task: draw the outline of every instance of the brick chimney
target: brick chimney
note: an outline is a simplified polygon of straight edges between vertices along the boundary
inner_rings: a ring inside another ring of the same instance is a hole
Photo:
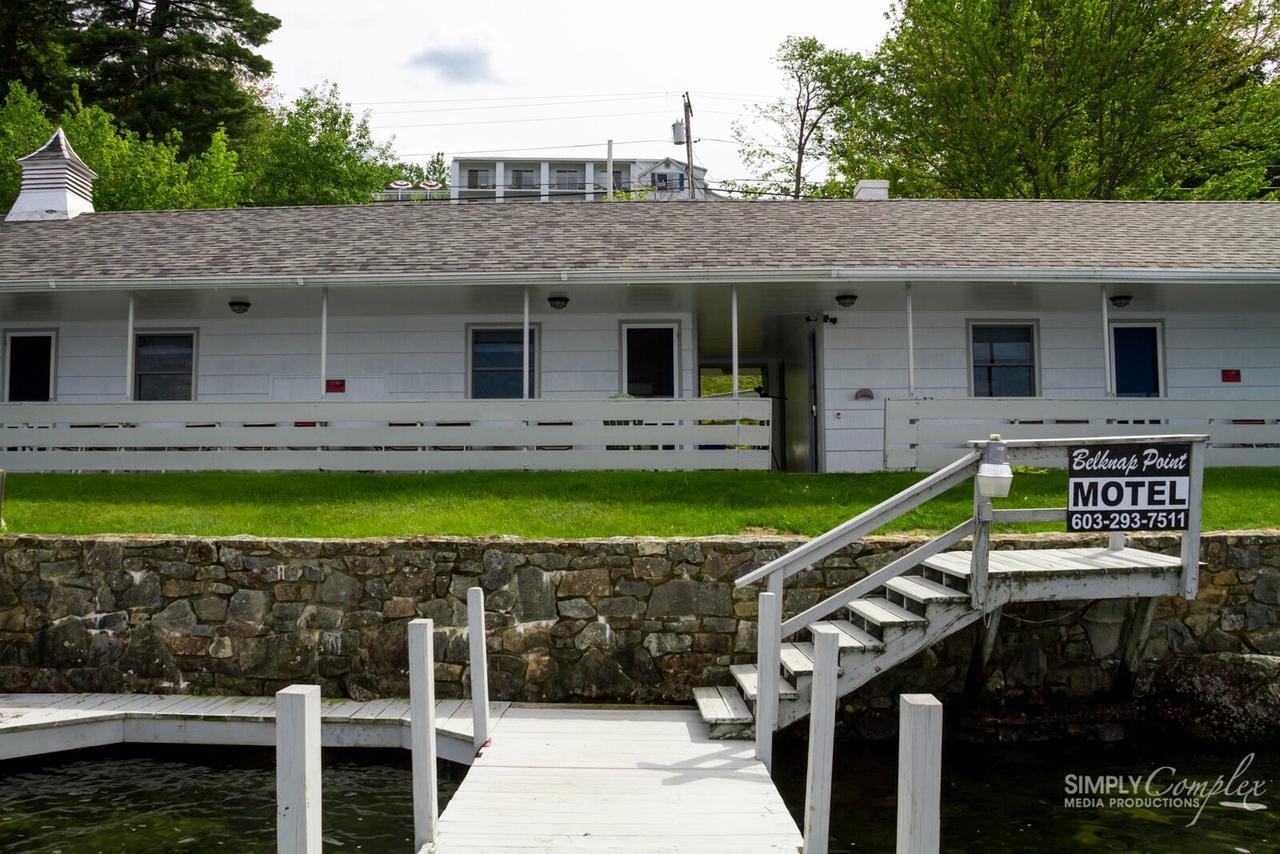
[[[23,169],[20,192],[5,219],[11,221],[67,220],[94,211],[92,189],[92,183],[98,177],[76,154],[68,142],[63,131],[60,127],[43,147],[17,161]]]

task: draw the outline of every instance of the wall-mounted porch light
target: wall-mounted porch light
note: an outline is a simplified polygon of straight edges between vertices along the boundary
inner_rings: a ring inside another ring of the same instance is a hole
[[[1132,299],[1132,295],[1114,295],[1109,298],[1109,301],[1114,308],[1124,308],[1131,304]]]
[[[554,310],[562,310],[567,307],[569,300],[567,296],[561,295],[550,295],[547,300],[550,307]]]
[[[1013,472],[1007,460],[1007,451],[1005,443],[1001,440],[999,434],[992,434],[989,441],[984,448],[976,479],[979,495],[985,498],[1006,497],[1009,493],[1013,477]]]
[[[843,308],[850,308],[854,306],[858,298],[856,294],[848,293],[836,295],[835,299],[838,305]]]
[[[251,303],[247,300],[230,300],[228,306],[233,313],[238,314],[243,314],[247,313],[251,306]]]

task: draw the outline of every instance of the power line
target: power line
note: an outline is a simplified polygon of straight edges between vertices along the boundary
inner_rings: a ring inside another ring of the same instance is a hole
[[[555,95],[511,96],[480,98],[473,97],[434,99],[404,100],[370,101],[354,101],[353,105],[369,106],[384,105],[451,103],[464,103],[506,101],[548,100],[557,99],[599,97],[629,97],[636,96],[674,94],[656,90],[643,92],[621,93],[582,93]]]
[[[501,124],[560,121],[628,117],[668,115],[669,111],[630,112],[605,114],[589,114],[498,119],[450,122],[441,122],[389,125],[379,125],[383,129],[392,130],[399,129]]]
[[[500,104],[466,107],[442,107],[418,108],[403,110],[371,110],[374,114],[389,115],[434,112],[462,112],[515,109],[533,109],[545,107],[557,107],[571,105],[597,103],[614,103],[622,101],[655,100],[668,97],[664,95],[644,95],[640,96],[626,96],[610,98],[590,99],[559,101],[549,101],[542,103]]]
[[[550,145],[515,148],[499,148],[484,150],[450,151],[444,152],[455,156],[460,155],[516,153],[531,151],[539,151],[588,148],[604,146],[608,143],[605,139],[597,142],[574,144]],[[642,140],[613,141],[615,145],[666,143],[670,141],[667,139],[648,139]],[[400,154],[401,157],[432,156],[438,152],[421,152]]]

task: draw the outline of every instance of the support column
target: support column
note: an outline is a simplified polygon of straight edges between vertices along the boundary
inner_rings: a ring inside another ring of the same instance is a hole
[[[896,851],[900,854],[929,854],[939,851],[942,727],[943,722],[942,705],[934,696],[926,694],[905,694],[900,696],[900,705]]]
[[[328,330],[328,287],[321,289],[320,364],[319,399],[324,401],[327,397],[327,362],[328,344],[327,340]]]
[[[549,162],[543,160],[540,164],[540,201],[548,201],[550,196],[550,175]]]
[[[425,846],[434,842],[438,820],[438,788],[436,776],[437,747],[435,726],[434,649],[433,621],[429,619],[414,619],[409,622],[410,696],[411,708],[410,719],[413,809],[415,833],[415,851],[420,851]]]
[[[908,364],[907,373],[908,398],[915,398],[915,367],[914,344],[913,309],[912,287],[909,281],[905,284],[906,304],[906,326],[907,348],[907,360]]]
[[[586,160],[584,170],[584,187],[586,195],[586,200],[594,200],[595,196],[594,188],[595,184],[594,171],[594,162]]]
[[[738,312],[738,289],[736,284],[731,287],[731,316],[732,366],[732,398],[736,400],[739,396],[739,335]]]
[[[292,685],[276,693],[276,718],[275,723],[277,778],[277,850],[283,854],[322,854],[321,815],[322,805],[321,774],[320,687],[312,685]]]
[[[505,163],[501,160],[495,161],[495,167],[493,177],[493,182],[495,194],[495,199],[500,200],[504,199],[505,181]]]
[[[135,294],[131,291],[128,296],[125,373],[125,387],[124,400],[129,401],[134,399],[134,373],[136,345],[135,340]]]
[[[529,400],[531,391],[530,386],[529,358],[530,342],[530,317],[529,288],[525,285],[523,292],[522,349],[522,399]]]
[[[1102,330],[1103,336],[1103,347],[1104,395],[1109,398],[1115,396],[1111,366],[1112,361],[1111,350],[1111,338],[1109,326],[1109,302],[1105,287],[1100,286]]]
[[[450,200],[455,202],[459,199],[459,195],[461,168],[459,163],[456,159],[451,162]]]
[[[474,748],[477,754],[489,740],[489,719],[486,628],[483,590],[479,587],[468,588],[467,602],[468,610],[467,630],[468,634]]]
[[[811,704],[805,806],[803,828],[804,854],[827,854],[829,829],[837,680],[839,660],[839,633],[834,627],[824,624],[811,625],[815,654],[814,667],[810,690]]]

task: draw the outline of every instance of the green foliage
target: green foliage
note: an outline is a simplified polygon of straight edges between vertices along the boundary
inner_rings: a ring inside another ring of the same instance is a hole
[[[69,48],[75,34],[72,18],[72,4],[67,0],[5,0],[0,20],[0,89],[7,88],[8,82],[19,81],[41,93],[55,104],[62,104],[70,95],[73,71],[68,61]]]
[[[796,198],[811,194],[809,175],[815,163],[828,154],[831,132],[831,120],[839,109],[861,95],[870,86],[865,70],[866,62],[855,55],[827,48],[817,38],[792,36],[783,41],[775,56],[775,62],[790,90],[790,96],[754,108],[754,126],[736,120],[731,127],[744,163],[761,179],[746,186],[732,186],[745,194],[762,193],[789,195]]]
[[[207,150],[183,159],[176,133],[161,141],[140,138],[135,132],[120,128],[107,112],[96,106],[85,106],[76,99],[58,119],[74,150],[99,176],[93,187],[96,210],[162,209],[230,206],[238,201],[241,177],[236,170],[237,156],[229,147],[225,131],[217,129]],[[45,105],[19,83],[13,82],[0,109],[0,210],[10,207],[19,189],[21,170],[15,160],[43,145],[54,131],[54,124],[45,118]]]
[[[349,104],[341,100],[336,84],[306,89],[296,101],[275,111],[271,122],[260,134],[246,142],[244,150],[248,202],[257,205],[347,204],[366,203],[389,182],[403,176],[406,167],[395,160],[391,145],[374,142],[366,115],[357,117]]]
[[[833,191],[847,194],[857,178],[889,177],[896,195],[918,196],[1073,198],[1257,198],[1268,194],[1268,164],[1280,163],[1280,114],[1275,80],[1268,79],[1278,52],[1276,11],[1266,0],[906,0],[896,10],[895,24],[867,68],[874,85],[864,98],[847,102],[835,121],[841,138],[835,147]]]
[[[99,105],[115,116],[121,124],[145,136],[160,139],[179,128],[190,142],[184,153],[190,153],[210,139],[219,126],[225,126],[238,138],[261,107],[242,83],[264,79],[271,71],[271,63],[255,52],[280,25],[279,19],[255,9],[252,0],[74,0],[75,20],[81,25],[71,41],[70,60],[80,70],[82,91],[87,103]]]

